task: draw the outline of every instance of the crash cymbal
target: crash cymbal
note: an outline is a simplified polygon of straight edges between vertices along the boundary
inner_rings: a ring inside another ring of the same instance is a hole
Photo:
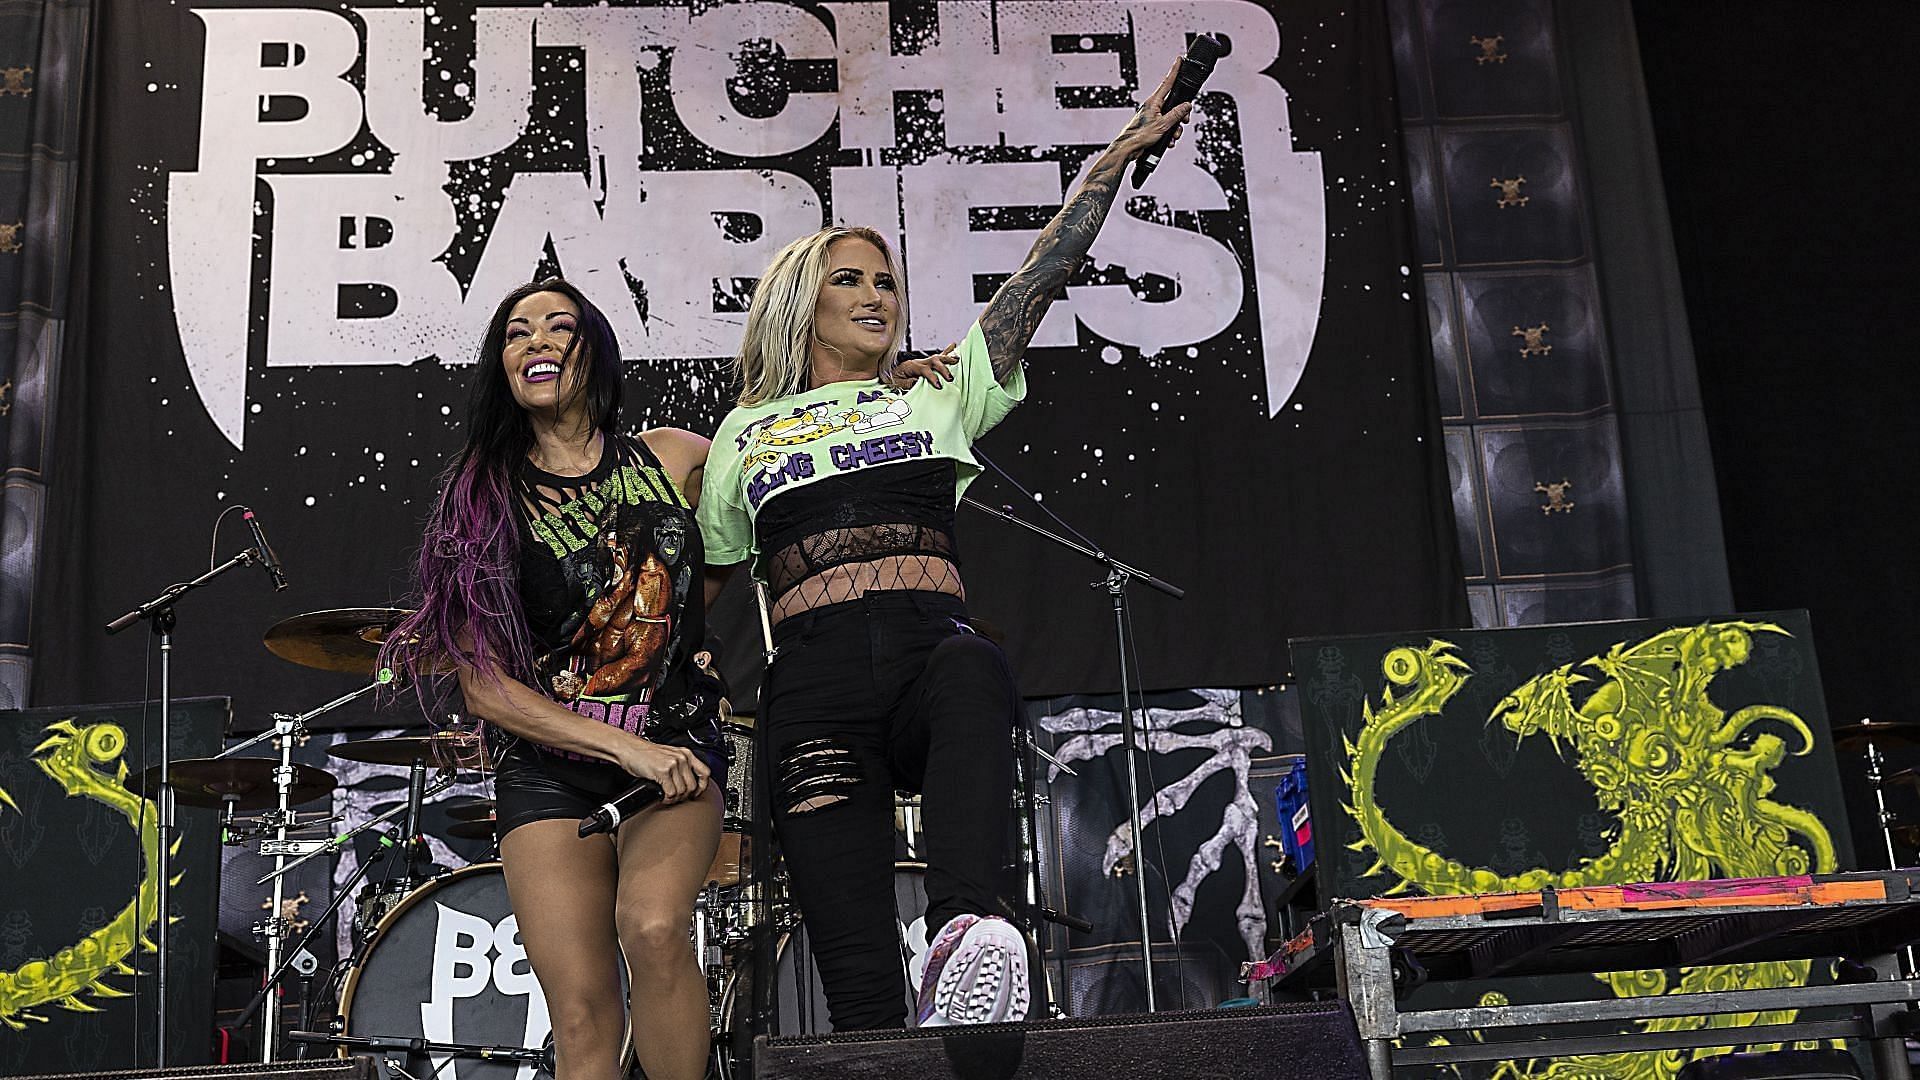
[[[464,732],[443,732],[425,736],[406,736],[360,740],[336,744],[328,750],[329,756],[369,763],[408,766],[418,759],[431,766],[450,765],[471,768],[483,763],[484,743],[480,735]]]
[[[1842,749],[1862,749],[1870,738],[1877,746],[1892,743],[1910,745],[1920,745],[1920,722],[1906,721],[1883,721],[1863,720],[1857,723],[1832,727],[1835,746]]]
[[[494,814],[496,805],[494,799],[480,798],[461,802],[441,804],[443,810],[449,818],[458,821],[490,820]]]
[[[185,759],[173,762],[168,776],[178,802],[187,806],[221,808],[231,795],[235,810],[261,809],[278,805],[278,792],[272,779],[278,760],[255,757]],[[336,778],[326,770],[295,762],[290,805],[304,804],[332,793],[337,784]],[[127,777],[123,786],[144,797],[156,798],[160,783],[159,765]]]
[[[350,608],[312,612],[287,618],[272,626],[263,637],[266,647],[280,657],[311,668],[371,677],[375,672],[379,650],[391,628],[411,612],[405,609],[385,608]]]
[[[495,835],[495,816],[490,810],[485,816],[475,820],[457,821],[449,825],[445,830],[447,835],[458,838],[475,839],[489,839]]]

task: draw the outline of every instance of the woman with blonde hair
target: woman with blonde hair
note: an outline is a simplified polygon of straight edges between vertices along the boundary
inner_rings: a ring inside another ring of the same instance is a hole
[[[894,906],[893,789],[921,791],[925,819],[929,946],[915,1008],[920,1026],[1022,1019],[1029,1008],[1026,946],[1001,887],[1010,858],[1011,732],[1020,703],[1002,651],[969,626],[954,536],[957,499],[981,469],[969,448],[1026,395],[1021,357],[1051,302],[1089,249],[1115,198],[1125,165],[1185,122],[1189,105],[1162,111],[1171,73],[1100,157],[952,354],[904,365],[897,359],[907,328],[902,273],[885,238],[869,228],[831,228],[793,242],[776,255],[756,289],[739,358],[742,395],[713,438],[698,519],[705,538],[709,597],[741,562],[769,589],[776,649],[760,692],[776,828],[836,1030],[900,1027],[908,1010]],[[926,376],[905,389],[893,384],[902,370]]]

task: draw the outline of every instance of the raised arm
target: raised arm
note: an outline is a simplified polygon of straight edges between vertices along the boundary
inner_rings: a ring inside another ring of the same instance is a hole
[[[1115,199],[1127,163],[1151,147],[1170,129],[1176,142],[1192,105],[1186,102],[1163,114],[1160,107],[1173,84],[1180,65],[1177,59],[1161,84],[1092,166],[1084,180],[1041,233],[1022,266],[996,292],[980,320],[995,376],[1003,381],[1017,366],[1051,303],[1088,252]]]

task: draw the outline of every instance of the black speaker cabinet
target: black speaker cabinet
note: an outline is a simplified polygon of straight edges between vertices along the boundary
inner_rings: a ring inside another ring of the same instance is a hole
[[[372,1080],[376,1075],[373,1059],[362,1056],[349,1059],[330,1058],[307,1061],[283,1061],[264,1064],[201,1066],[160,1069],[141,1069],[121,1071],[49,1074],[15,1077],[14,1080]]]
[[[763,1037],[755,1042],[755,1080],[1114,1080],[1118,1077],[1153,1077],[1157,1080],[1235,1080],[1256,1074],[1266,1080],[1367,1080],[1365,1060],[1352,1016],[1343,1002],[1328,1002],[1248,1008],[881,1032],[857,1032],[819,1036]]]

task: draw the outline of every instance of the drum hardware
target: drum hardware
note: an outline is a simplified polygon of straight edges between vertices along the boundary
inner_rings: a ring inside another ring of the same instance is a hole
[[[289,1040],[304,1043],[331,1044],[344,1050],[402,1053],[400,1060],[389,1058],[386,1063],[396,1074],[409,1080],[429,1080],[438,1072],[430,1056],[473,1058],[490,1062],[497,1061],[531,1064],[551,1076],[555,1072],[550,1049],[430,1041],[423,1038],[401,1038],[381,1036],[359,1036],[309,1031],[289,1032]]]
[[[366,763],[406,767],[418,762],[431,762],[437,765],[452,763],[466,770],[477,764],[481,772],[491,768],[486,758],[483,738],[478,734],[462,731],[444,731],[422,736],[399,736],[368,739],[339,743],[327,749],[329,756]]]
[[[263,884],[275,877],[288,872],[318,854],[336,851],[360,834],[385,823],[406,810],[407,803],[391,808],[344,832],[325,841],[322,847],[275,870],[257,880],[255,884]],[[459,774],[442,768],[431,785],[422,792],[423,798],[430,798],[447,790],[460,780]],[[387,840],[383,843],[399,846],[404,843],[408,846],[418,846],[418,831],[400,841]]]
[[[1135,580],[1176,599],[1184,597],[1184,590],[1114,558],[1042,505],[1043,511],[1086,543],[1075,541],[1014,515],[1010,506],[992,507],[964,495],[960,501],[999,519],[1018,526],[1101,564],[1107,573],[1090,587],[1106,592],[1111,602],[1118,661],[1122,746],[1127,785],[1128,834],[1133,853],[1144,868],[1145,850],[1141,820],[1144,809],[1140,795],[1139,782],[1142,731],[1136,719],[1132,685],[1135,674],[1130,665],[1133,641],[1125,587]],[[1135,874],[1137,912],[1146,1013],[1157,1012],[1154,972],[1153,936],[1147,896],[1147,873]],[[984,457],[984,462],[1012,482],[1012,477]]]
[[[291,754],[296,741],[306,739],[310,720],[370,693],[390,680],[389,675],[301,714],[273,713],[271,727],[184,772],[218,797],[230,827],[234,824],[231,814],[250,798],[264,796],[266,789],[258,785],[258,770],[269,766],[275,805],[260,815],[260,827],[273,829],[273,839],[260,841],[260,855],[274,858],[269,916],[253,928],[266,942],[266,969],[270,974],[258,996],[263,1001],[284,975],[293,958],[283,962],[283,945],[292,930],[282,913],[287,857],[304,858],[325,849],[326,840],[292,839],[288,834],[299,822],[292,805],[330,793],[338,781],[324,770],[293,762]],[[279,1024],[277,1012],[266,1016],[261,1028],[261,1062],[273,1061]],[[278,760],[236,757],[243,751],[270,739],[278,752]]]
[[[1900,863],[1895,850],[1896,814],[1887,807],[1886,787],[1898,777],[1911,773],[1911,769],[1889,776],[1882,771],[1887,760],[1879,746],[1891,742],[1913,744],[1920,741],[1920,723],[1908,721],[1876,721],[1864,717],[1859,723],[1832,728],[1836,748],[1860,748],[1866,767],[1866,778],[1873,792],[1876,819],[1882,836],[1889,869],[1900,869]],[[1910,977],[1920,970],[1913,947],[1909,945],[1902,950],[1906,974]]]
[[[457,821],[447,827],[444,831],[449,836],[466,839],[487,839],[495,836],[498,821],[490,809],[485,817],[472,820]]]
[[[475,798],[464,801],[439,804],[446,815],[454,821],[494,820],[496,807],[496,801],[490,798]]]

